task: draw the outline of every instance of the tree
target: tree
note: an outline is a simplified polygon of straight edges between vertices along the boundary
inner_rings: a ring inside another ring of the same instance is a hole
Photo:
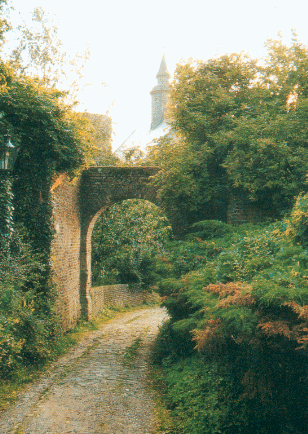
[[[172,131],[169,137],[161,139],[151,152],[150,160],[162,167],[156,178],[163,204],[170,213],[182,215],[183,220],[189,223],[205,218],[226,219],[227,206],[231,196],[239,194],[271,216],[278,216],[291,207],[297,194],[306,188],[305,181],[308,159],[307,109],[308,105],[306,76],[308,72],[308,50],[294,38],[291,48],[283,45],[281,41],[268,41],[268,56],[264,65],[244,54],[233,54],[206,61],[178,65],[171,91],[169,115]]]
[[[2,49],[2,47],[5,41],[5,34],[11,27],[7,17],[8,13],[7,0],[0,0],[0,49]]]
[[[95,145],[98,150],[97,154],[98,154],[95,158],[96,162],[100,165],[110,161],[112,157],[112,121],[110,117],[106,115],[98,114],[94,114],[86,112],[82,114],[90,120],[93,126],[94,132],[94,137]]]
[[[150,272],[151,265],[155,255],[162,250],[171,233],[171,228],[161,210],[150,202],[133,199],[114,205],[104,212],[96,224],[93,231],[92,238],[92,268],[94,284],[104,284],[127,283],[133,284],[145,289],[152,283],[153,277]]]
[[[11,55],[11,59],[22,73],[36,77],[40,77],[42,83],[47,86],[65,87],[70,89],[69,93],[72,99],[76,97],[76,94],[80,86],[80,82],[83,77],[82,71],[90,55],[88,46],[83,52],[78,53],[72,58],[62,48],[63,45],[58,36],[58,30],[48,16],[41,7],[36,7],[32,14],[32,27],[28,26],[26,22],[17,29],[20,34],[18,46],[13,51]],[[75,76],[75,78],[68,83],[68,72],[70,77]]]

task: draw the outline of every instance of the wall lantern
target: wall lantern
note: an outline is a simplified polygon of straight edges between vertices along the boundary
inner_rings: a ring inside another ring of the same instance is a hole
[[[9,134],[5,134],[2,143],[0,141],[0,170],[9,171],[13,169],[14,165],[17,155],[17,147],[14,146],[11,141],[11,137]]]

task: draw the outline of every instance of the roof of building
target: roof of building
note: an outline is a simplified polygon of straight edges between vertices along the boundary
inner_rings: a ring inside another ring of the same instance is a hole
[[[155,140],[163,136],[168,132],[170,128],[166,121],[164,116],[164,112],[165,108],[163,107],[159,109],[162,111],[161,120],[162,121],[158,120],[159,124],[157,125],[154,121],[155,128],[149,130],[149,127],[139,129],[134,132],[125,143],[120,146],[117,151],[124,152],[122,151],[137,147],[142,151],[145,152],[149,146],[153,145]],[[170,75],[167,69],[166,59],[164,53],[160,65],[159,70],[156,76],[158,83],[152,90],[150,93],[153,95],[156,91],[168,93],[169,89],[169,81]],[[153,110],[152,112],[152,126],[153,124]]]
[[[157,79],[162,76],[165,77],[170,78],[170,73],[168,71],[166,61],[165,54],[163,54],[163,55],[160,66],[159,70],[156,76]]]

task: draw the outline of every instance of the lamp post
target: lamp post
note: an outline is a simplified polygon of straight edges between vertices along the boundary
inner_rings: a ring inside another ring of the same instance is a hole
[[[9,134],[5,134],[2,141],[0,141],[0,243],[4,247],[8,243],[13,230],[13,205],[12,203],[13,197],[11,185],[10,173],[13,169],[17,154],[17,147],[14,146],[11,141],[11,137]]]

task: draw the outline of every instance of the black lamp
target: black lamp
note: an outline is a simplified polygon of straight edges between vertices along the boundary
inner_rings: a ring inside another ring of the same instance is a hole
[[[8,133],[4,135],[4,140],[0,145],[0,170],[2,170],[9,171],[13,169],[14,165],[17,155],[17,147],[14,146],[11,141],[11,137]]]

